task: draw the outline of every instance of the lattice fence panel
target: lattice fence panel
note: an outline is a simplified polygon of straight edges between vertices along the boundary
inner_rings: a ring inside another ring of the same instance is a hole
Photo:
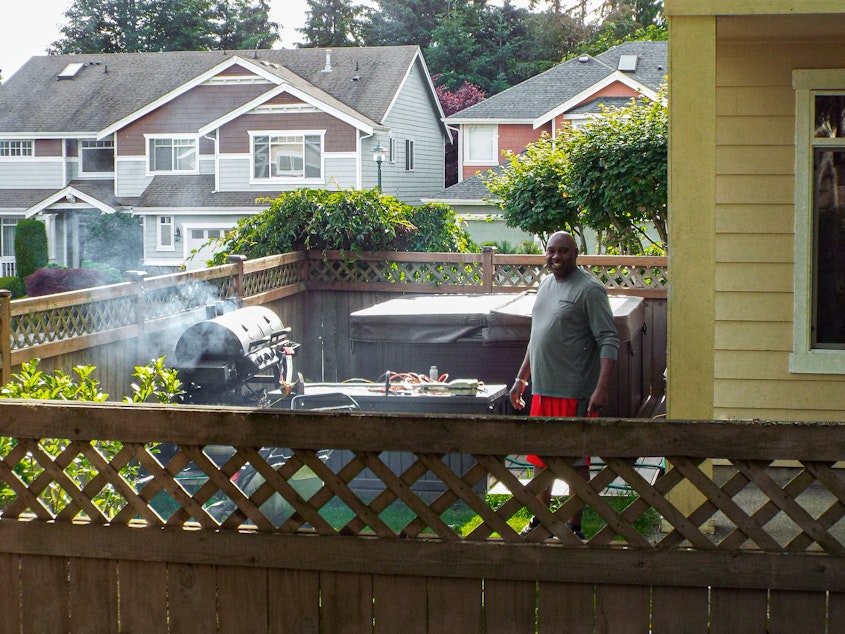
[[[186,277],[171,285],[161,286],[155,286],[151,285],[145,288],[145,315],[147,319],[154,319],[198,308],[217,301],[221,301],[234,296],[234,282],[230,276],[207,279],[199,279]]]
[[[270,268],[244,274],[243,280],[244,296],[256,295],[294,284],[306,282],[306,265],[302,260],[278,265]]]
[[[348,260],[312,260],[309,265],[309,278],[323,282],[360,283],[423,283],[436,287],[442,285],[477,285],[481,283],[483,270],[481,262],[418,261]]]
[[[331,468],[331,450],[74,441],[58,439],[5,439],[0,454],[0,505],[4,519],[33,516],[46,520],[181,527],[197,526],[209,530],[252,530],[283,533],[314,532],[325,535],[357,535],[450,542],[466,541],[545,542],[550,539],[567,547],[608,547],[616,545],[654,550],[760,550],[770,552],[822,552],[841,556],[845,551],[845,476],[829,462],[805,461],[784,481],[774,478],[771,460],[732,460],[733,475],[719,484],[701,468],[702,459],[669,455],[664,467],[646,473],[637,460],[597,456],[591,478],[585,481],[572,465],[578,457],[544,456],[548,468],[535,471],[505,455],[471,454],[472,461],[461,473],[454,469],[447,453],[415,452],[399,471],[387,452],[352,450],[348,459]],[[668,495],[684,481],[700,491],[705,501],[687,515],[671,502]],[[600,519],[600,526],[582,541],[565,525],[574,513],[588,506]],[[355,478],[365,471],[384,485],[380,490],[363,495],[355,486]],[[659,516],[668,529],[643,531],[636,523],[648,514]],[[554,511],[538,501],[538,493],[551,486],[559,503]],[[415,485],[434,479],[443,485],[440,494],[421,493]],[[459,506],[475,520],[456,526],[448,517]],[[539,520],[539,526],[527,534],[520,533],[529,513]],[[400,508],[403,519],[398,522],[387,510]],[[611,504],[623,489],[625,506]],[[706,528],[714,520],[719,529],[714,533]],[[501,494],[487,495],[494,485]]]
[[[11,350],[17,350],[35,345],[53,342],[137,324],[134,296],[123,296],[62,307],[39,310],[16,316],[11,320]]]
[[[633,266],[603,265],[588,267],[595,277],[609,289],[662,289],[667,287],[668,281],[667,268],[663,266]]]

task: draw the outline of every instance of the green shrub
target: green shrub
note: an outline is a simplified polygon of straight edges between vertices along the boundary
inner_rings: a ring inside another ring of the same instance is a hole
[[[305,189],[281,193],[278,198],[266,201],[270,206],[264,212],[242,220],[219,244],[219,249],[210,263],[215,265],[224,263],[227,255],[238,254],[251,259],[305,249],[336,250],[359,252],[366,251],[430,251],[469,252],[477,249],[453,210],[445,205],[428,205],[415,208],[376,190],[345,190],[337,191]]]
[[[13,299],[23,297],[25,296],[25,288],[20,278],[16,276],[7,276],[5,277],[0,277],[0,289],[3,289],[11,291]]]
[[[15,229],[15,238],[14,243],[17,273],[18,278],[23,282],[25,278],[39,269],[48,266],[48,246],[45,225],[40,221],[33,219],[25,219],[18,222]]]
[[[50,374],[38,370],[38,358],[22,364],[20,372],[13,374],[11,381],[0,389],[0,398],[36,399],[49,400],[103,402],[109,397],[100,390],[99,382],[94,376],[95,366],[75,366],[71,375],[60,369]],[[183,392],[176,371],[164,367],[164,356],[144,366],[136,366],[133,375],[139,381],[132,384],[132,395],[124,398],[125,402],[139,403],[154,400],[159,403],[170,403]],[[81,488],[96,476],[100,470],[84,455],[80,454],[62,471]],[[123,496],[111,487],[105,487],[92,501],[110,518],[126,504]],[[69,494],[58,486],[51,486],[42,491],[39,498],[55,515],[72,502]],[[36,460],[22,460],[14,467],[14,471],[27,487],[44,471]],[[40,450],[54,458],[65,452],[71,444],[67,439],[46,438],[39,441]],[[108,463],[122,450],[120,441],[97,441],[91,443]],[[17,444],[16,438],[0,436],[0,458],[5,458]],[[8,485],[0,483],[0,510],[17,496]],[[138,477],[138,464],[131,463],[119,470],[124,479],[131,484]]]

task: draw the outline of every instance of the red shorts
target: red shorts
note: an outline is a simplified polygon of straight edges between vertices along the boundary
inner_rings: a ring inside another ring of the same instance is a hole
[[[533,394],[531,402],[530,416],[555,417],[568,417],[570,418],[579,416],[579,404],[584,402],[582,400],[549,396],[544,396]],[[525,457],[530,464],[540,467],[544,467],[547,465],[536,455],[530,454]],[[590,458],[586,456],[583,460],[584,464],[589,467],[590,463]],[[598,412],[582,414],[585,416],[594,417],[598,416]],[[580,461],[574,466],[583,466]],[[583,407],[586,408],[586,402]]]

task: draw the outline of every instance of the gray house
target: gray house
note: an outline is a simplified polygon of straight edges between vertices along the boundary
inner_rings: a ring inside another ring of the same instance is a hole
[[[51,262],[78,267],[85,246],[84,223],[91,213],[128,212],[143,218],[144,264],[149,267],[203,266],[205,257],[188,257],[200,245],[268,206],[256,200],[298,188],[364,189],[376,186],[380,177],[383,191],[409,203],[418,203],[424,194],[443,188],[444,144],[450,140],[425,62],[417,46],[392,47],[70,55],[34,57],[0,88],[0,275],[14,273],[13,230],[18,219],[37,217],[46,223]],[[382,162],[374,161],[375,146],[385,149]]]

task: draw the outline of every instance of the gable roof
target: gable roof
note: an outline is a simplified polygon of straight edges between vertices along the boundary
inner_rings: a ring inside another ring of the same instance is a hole
[[[245,86],[239,103],[228,102],[215,112],[209,112],[207,123],[224,116],[225,108],[234,109],[254,100],[279,85],[285,84],[314,103],[324,104],[329,109],[360,121],[367,127],[382,123],[396,94],[414,64],[424,66],[418,46],[318,49],[289,49],[246,51],[204,51],[40,56],[32,58],[0,88],[0,136],[24,133],[41,137],[76,135],[82,136],[107,134],[142,113],[166,102],[236,63],[241,65],[267,80],[267,84]],[[72,79],[58,79],[59,74],[71,63],[84,64]],[[331,70],[326,72],[327,55],[331,62]],[[430,91],[435,102],[434,89],[430,84]]]
[[[586,55],[571,59],[487,99],[450,116],[446,120],[449,124],[477,123],[522,123],[536,125],[560,113],[559,108],[579,96],[583,96],[595,87],[618,78],[634,88],[642,88],[644,92],[653,93],[658,91],[666,73],[667,57],[667,41],[643,41],[639,42],[625,42],[595,57]],[[617,71],[621,55],[638,55],[636,71],[629,72]],[[571,105],[576,107],[580,101]]]

